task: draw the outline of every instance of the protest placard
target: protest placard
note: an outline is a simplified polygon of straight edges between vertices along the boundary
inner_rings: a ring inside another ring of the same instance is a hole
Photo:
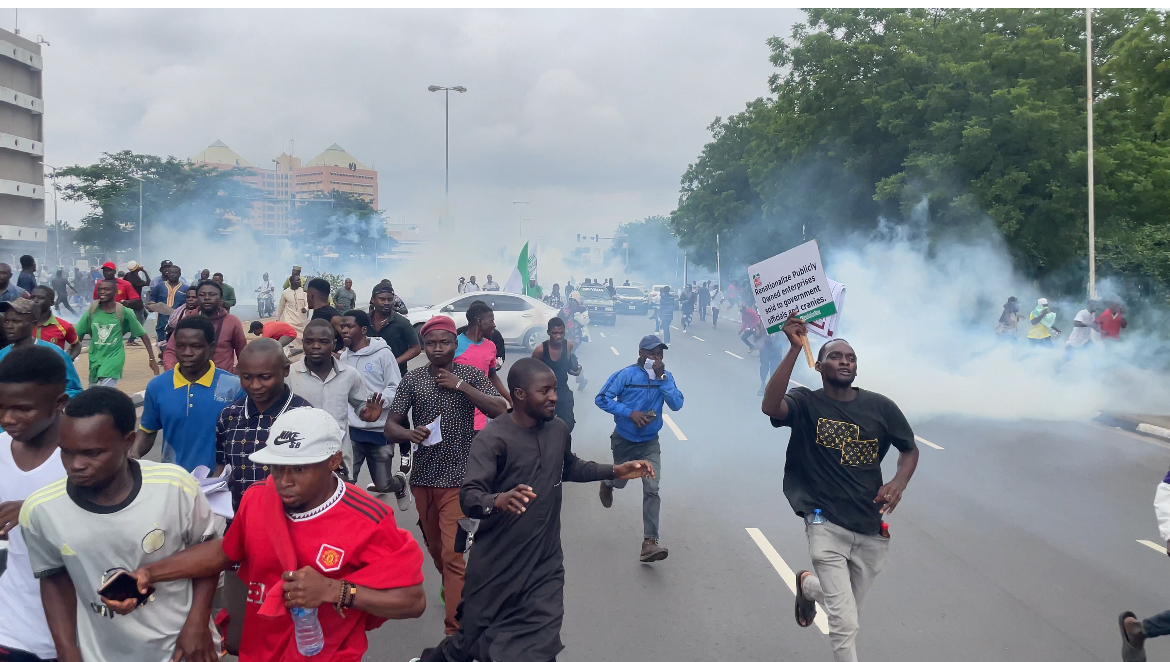
[[[833,315],[807,323],[808,331],[828,339],[836,338],[840,319],[842,313],[846,289],[844,284],[838,282],[829,277],[827,280],[831,296],[837,310]]]
[[[755,298],[757,311],[768,333],[773,334],[779,332],[791,312],[806,322],[812,322],[835,315],[837,309],[821,261],[818,245],[814,239],[749,267],[749,275]],[[806,336],[804,340],[804,349],[809,366],[813,364],[811,350]]]

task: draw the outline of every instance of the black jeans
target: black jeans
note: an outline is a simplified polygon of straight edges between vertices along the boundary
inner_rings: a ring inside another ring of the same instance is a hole
[[[24,650],[4,647],[0,647],[0,662],[56,662],[56,658],[45,660],[34,655]]]
[[[1170,611],[1165,611],[1142,621],[1142,630],[1148,638],[1160,637],[1161,636],[1170,635]]]

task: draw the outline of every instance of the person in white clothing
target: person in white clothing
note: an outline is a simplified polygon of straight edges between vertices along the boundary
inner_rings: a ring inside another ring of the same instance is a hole
[[[289,324],[297,330],[298,336],[302,334],[309,320],[309,311],[307,294],[301,286],[301,277],[295,272],[289,279],[289,287],[282,292],[276,311],[276,319]]]
[[[380,393],[386,403],[392,402],[401,378],[397,360],[388,344],[381,337],[367,337],[370,322],[367,314],[360,310],[350,310],[342,314],[341,333],[345,347],[338,361],[352,368],[363,378],[369,393]],[[405,473],[392,470],[395,444],[389,444],[384,432],[388,409],[375,421],[365,421],[353,411],[349,412],[349,434],[353,449],[353,473],[356,481],[363,463],[368,464],[372,482],[365,488],[377,497],[394,493],[400,510],[407,511],[411,501]]]
[[[1078,312],[1074,318],[1073,324],[1074,328],[1066,341],[1066,347],[1070,349],[1076,349],[1088,347],[1090,342],[1097,343],[1101,341],[1099,325],[1096,321],[1096,317],[1104,309],[1100,301],[1090,300],[1085,308]]]
[[[18,523],[19,513],[25,499],[34,492],[66,476],[58,448],[61,412],[68,400],[64,359],[47,347],[31,346],[12,351],[0,363],[0,425],[6,431],[0,435],[0,533],[7,533],[9,540],[7,568],[0,576],[0,659],[19,661],[53,660],[58,657],[42,605],[39,582],[34,577]]]
[[[480,286],[476,282],[476,278],[473,274],[469,279],[464,288],[464,293],[471,293],[481,291]]]
[[[488,274],[486,277],[486,281],[483,286],[483,290],[491,292],[500,291],[500,286],[498,282],[494,281],[492,275]]]

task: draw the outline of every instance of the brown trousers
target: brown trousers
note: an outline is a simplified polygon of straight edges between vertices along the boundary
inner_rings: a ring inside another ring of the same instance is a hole
[[[411,489],[415,499],[424,541],[433,560],[442,577],[445,606],[445,635],[453,635],[460,627],[455,616],[464,584],[465,562],[463,554],[454,550],[459,518],[464,517],[459,501],[459,488],[438,488],[412,485]]]

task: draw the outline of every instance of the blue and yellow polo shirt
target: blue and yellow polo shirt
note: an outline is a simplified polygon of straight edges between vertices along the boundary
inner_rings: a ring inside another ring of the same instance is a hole
[[[177,367],[152,378],[145,391],[140,427],[144,432],[151,433],[161,430],[165,444],[163,448],[163,461],[175,463],[189,471],[200,465],[215,468],[215,431],[220,412],[242,393],[239,378],[229,372],[219,369],[211,362],[210,367],[204,375],[194,382],[187,380]]]

